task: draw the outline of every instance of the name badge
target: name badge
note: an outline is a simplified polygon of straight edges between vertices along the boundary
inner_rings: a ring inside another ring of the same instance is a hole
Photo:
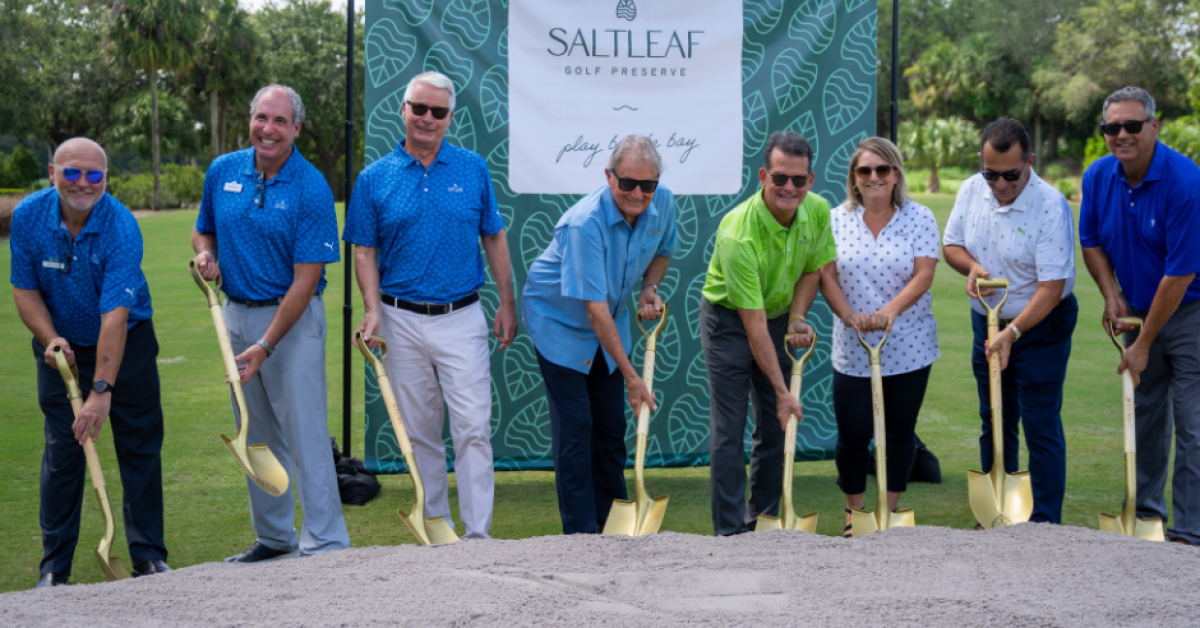
[[[52,259],[48,260],[43,260],[42,265],[45,268],[49,268],[59,270],[65,270],[65,263],[64,263],[56,259]]]
[[[224,184],[224,191],[239,193],[241,192],[243,187],[242,184],[234,182],[228,182]]]

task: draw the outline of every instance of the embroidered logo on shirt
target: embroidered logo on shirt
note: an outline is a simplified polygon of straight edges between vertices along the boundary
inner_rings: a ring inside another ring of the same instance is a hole
[[[277,209],[283,210],[287,209],[286,201],[282,200],[275,205],[276,210]]]
[[[650,233],[650,235],[654,235],[658,233],[661,230],[659,229],[653,229]]]
[[[327,243],[329,242],[323,244],[331,249],[331,251],[336,251],[336,249],[332,243]]]
[[[240,193],[243,187],[242,184],[234,182],[226,182],[224,185],[224,191],[227,191],[236,193]]]
[[[132,297],[136,297],[134,290],[130,288],[125,288],[124,290]]]
[[[462,188],[456,184],[454,184],[447,188],[447,191],[451,192],[460,193],[464,192],[463,188]]]

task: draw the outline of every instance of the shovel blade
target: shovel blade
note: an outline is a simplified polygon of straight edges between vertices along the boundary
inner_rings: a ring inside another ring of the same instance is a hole
[[[815,534],[819,517],[817,512],[813,512],[797,518],[793,523],[791,527],[792,530],[800,531]]]
[[[993,487],[992,479],[989,474],[972,470],[968,472],[969,499],[973,514],[985,530],[1028,521],[1033,509],[1033,500],[1030,476],[1027,471],[1004,475],[1002,492],[998,499]]]
[[[399,516],[420,545],[430,545],[431,542],[425,528],[424,522],[423,518],[410,516],[401,510],[396,510]]]
[[[251,478],[264,491],[273,496],[280,496],[286,491],[289,485],[288,474],[276,457],[265,444],[249,445],[246,450],[248,460],[252,471]]]
[[[118,558],[107,556],[98,549],[95,549],[95,555],[107,580],[111,582],[130,578],[130,574]]]
[[[648,511],[638,527],[636,532],[636,536],[640,536],[654,534],[658,532],[662,524],[669,499],[669,495],[664,495],[653,499],[649,506]]]
[[[1105,513],[1099,513],[1099,529],[1102,531],[1120,534],[1125,534],[1124,527],[1119,516],[1116,516]]]
[[[1140,539],[1154,541],[1165,542],[1163,523],[1161,519],[1156,517],[1137,520],[1133,536]]]
[[[458,537],[444,517],[433,517],[425,520],[424,525],[431,545],[440,545],[453,543],[459,541]]]
[[[1013,523],[1020,523],[1027,522],[1031,516],[1034,505],[1030,474],[1026,471],[1005,476],[1004,489],[1004,501],[1001,509],[1006,518]]]
[[[856,537],[861,536],[879,531],[878,523],[873,512],[857,508],[852,508],[852,536]]]
[[[757,519],[755,531],[761,531],[778,530],[782,529],[782,520],[778,517],[762,514],[760,514]]]
[[[636,505],[633,501],[617,499],[613,504],[603,530],[604,534],[635,536],[637,527],[637,510]]]
[[[904,508],[891,513],[887,513],[887,528],[908,527],[915,527],[915,512],[910,508]]]

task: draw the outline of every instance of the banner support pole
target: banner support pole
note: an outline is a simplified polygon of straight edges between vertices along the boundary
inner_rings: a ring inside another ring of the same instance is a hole
[[[892,0],[892,15],[891,68],[892,72],[890,114],[890,138],[893,144],[897,144],[898,132],[898,113],[899,81],[900,76],[898,55],[899,51],[899,0]]]
[[[352,312],[353,248],[351,243],[345,241],[343,254],[344,274],[343,338],[343,390],[342,409],[343,439],[342,448],[344,456],[350,456],[351,442],[351,394],[352,390],[351,365],[351,350]],[[354,85],[353,80],[354,58],[354,0],[347,0],[346,80],[345,149],[345,171],[344,215],[347,219],[352,190],[353,119]]]

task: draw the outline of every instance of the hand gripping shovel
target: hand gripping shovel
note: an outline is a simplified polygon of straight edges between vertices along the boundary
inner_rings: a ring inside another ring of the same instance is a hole
[[[104,535],[99,545],[94,551],[101,568],[109,582],[130,578],[130,575],[119,559],[111,556],[111,552],[115,534],[115,523],[104,480],[93,439],[89,438],[84,445],[85,456],[104,521]],[[81,393],[78,383],[78,373],[75,366],[69,366],[60,346],[55,346],[53,350],[58,369],[65,383],[74,415],[78,418],[82,405]]]
[[[990,472],[968,471],[969,500],[974,516],[983,528],[989,529],[1028,521],[1033,509],[1033,500],[1030,477],[1028,471],[1007,474],[1004,469],[1003,423],[1000,358],[999,353],[995,353],[989,358],[990,396],[992,411],[993,463]],[[979,302],[988,310],[988,343],[993,342],[999,331],[999,312],[1008,296],[1008,279],[976,279],[976,289],[1004,289],[1005,295],[994,309],[980,297]]]
[[[250,417],[248,412],[237,366],[222,312],[219,298],[220,278],[214,288],[201,276],[193,261],[189,266],[192,277],[205,295],[212,315],[223,357],[229,383],[237,408],[240,426],[234,439],[221,435],[223,441],[235,459],[250,479],[265,492],[273,496],[280,496],[287,490],[289,483],[288,473],[265,444],[247,445]]]
[[[1146,540],[1165,541],[1162,519],[1156,517],[1143,519],[1136,518],[1136,499],[1137,495],[1136,474],[1136,448],[1134,402],[1134,387],[1131,374],[1127,371],[1122,373],[1123,389],[1124,436],[1126,485],[1125,505],[1120,516],[1099,513],[1099,525],[1101,530],[1127,535]],[[1123,357],[1126,349],[1117,338],[1110,324],[1106,330]],[[1143,323],[1142,318],[1120,318],[1121,322],[1140,328]]]
[[[857,508],[852,508],[852,535],[856,537],[882,530],[898,527],[915,527],[915,514],[911,508],[898,509],[894,512],[889,510],[887,496],[886,429],[884,413],[880,351],[888,336],[886,331],[879,343],[873,347],[866,342],[861,333],[857,334],[861,344],[869,352],[873,413],[873,426],[876,458],[877,502],[875,512]]]
[[[779,514],[778,517],[762,514],[758,516],[755,531],[787,529],[815,533],[818,521],[818,513],[814,512],[800,517],[796,515],[793,503],[793,478],[797,424],[797,417],[791,415],[788,420],[785,435],[783,482]],[[794,334],[785,335],[784,348],[792,362],[790,393],[798,402],[801,397],[802,372],[804,365],[813,355],[817,341],[815,330],[812,344],[804,355],[798,359],[794,355],[791,348],[787,345],[787,339]]]
[[[637,433],[635,467],[635,501],[615,499],[603,530],[603,534],[616,534],[630,536],[640,536],[658,533],[670,496],[664,495],[651,499],[644,486],[644,466],[647,444],[650,409],[649,404],[643,404],[639,409]],[[646,337],[646,345],[643,369],[643,380],[649,392],[653,394],[653,381],[657,338],[665,328],[669,310],[668,304],[664,302],[662,316],[651,332],[646,332],[638,315],[638,326]]]
[[[415,502],[410,515],[398,509],[399,516],[421,545],[439,545],[457,542],[459,538],[443,517],[424,519],[425,499],[425,492],[411,443],[407,435],[386,370],[385,363],[388,350],[386,340],[379,336],[373,337],[381,343],[382,358],[377,358],[366,345],[366,340],[360,332],[356,332],[355,337],[358,348],[373,369],[397,439],[415,489]]]

